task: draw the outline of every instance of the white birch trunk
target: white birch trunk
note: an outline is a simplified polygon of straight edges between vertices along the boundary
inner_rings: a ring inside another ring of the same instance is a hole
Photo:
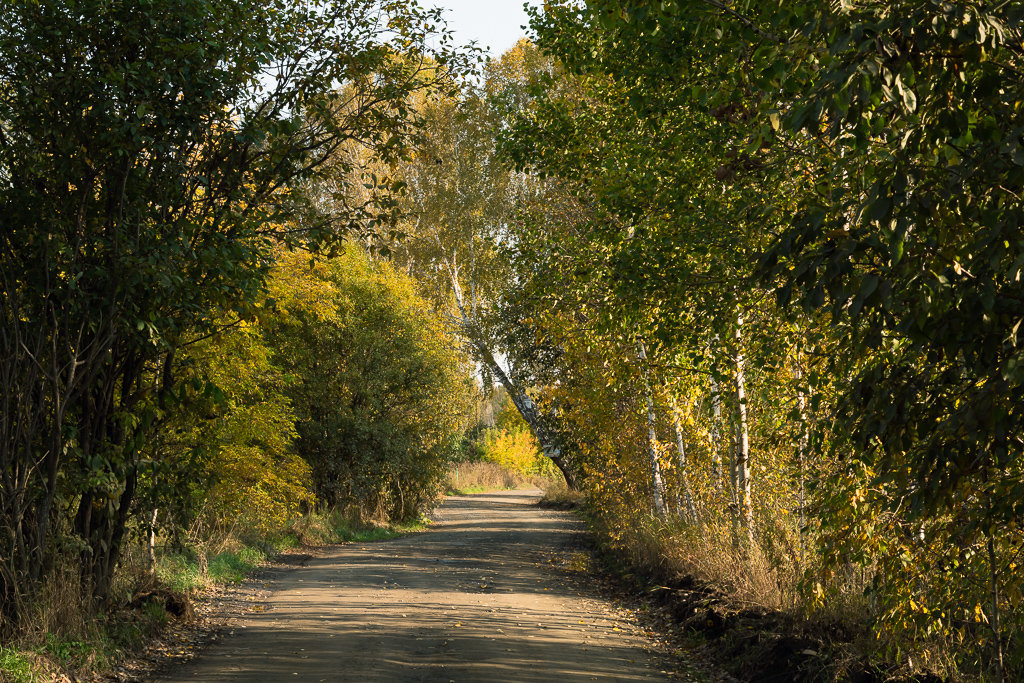
[[[644,386],[646,394],[648,433],[648,450],[650,462],[652,485],[652,505],[655,516],[665,518],[665,505],[664,484],[658,459],[657,446],[656,419],[654,400],[646,363],[647,358],[644,344],[640,341],[639,348],[639,357],[643,365]]]
[[[711,381],[713,418],[711,427],[712,447],[712,477],[714,482],[715,490],[720,493],[722,488],[721,428],[721,389],[713,375]]]
[[[800,542],[801,562],[803,558],[803,530],[806,526],[806,493],[805,482],[806,476],[805,472],[807,455],[809,447],[809,437],[810,429],[809,420],[806,409],[806,396],[802,386],[802,371],[798,366],[794,372],[798,385],[798,394],[797,399],[800,424],[800,433],[797,451],[798,473],[798,517],[800,525]]]
[[[156,544],[156,535],[155,530],[158,517],[158,508],[154,508],[151,516],[147,547],[148,553],[148,569],[151,574],[155,571],[156,561],[156,554],[155,550]]]
[[[686,508],[690,522],[695,524],[698,520],[697,511],[695,505],[689,480],[686,455],[684,442],[678,410],[674,405],[673,407],[673,426],[675,431],[680,484],[682,495]]]
[[[735,451],[734,462],[735,484],[740,520],[752,541],[753,514],[752,509],[752,485],[749,458],[749,438],[745,380],[745,360],[742,347],[743,339],[742,331],[743,321],[742,313],[737,313],[735,339],[736,344],[735,359],[735,388],[737,405]]]

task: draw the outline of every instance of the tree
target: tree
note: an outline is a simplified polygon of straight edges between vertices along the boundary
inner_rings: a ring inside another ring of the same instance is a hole
[[[720,321],[743,317],[747,331],[758,299],[774,289],[786,324],[813,336],[789,372],[780,361],[801,422],[815,424],[814,433],[796,440],[802,463],[813,447],[824,464],[816,491],[824,566],[854,555],[873,569],[884,623],[931,634],[950,632],[949,612],[990,624],[995,677],[1002,679],[1006,630],[998,626],[1016,589],[1007,574],[1020,540],[1011,520],[1019,517],[1020,432],[1018,357],[1021,162],[1018,119],[1021,96],[1020,8],[1009,4],[864,3],[743,3],[595,1],[550,3],[532,20],[540,42],[583,87],[584,97],[567,98],[561,85],[516,130],[519,161],[578,184],[614,218],[594,231],[621,296],[608,314],[635,326],[623,311],[636,311],[640,325],[697,294],[695,313],[657,324],[659,338],[696,349],[734,337]],[[694,321],[705,342],[671,332]],[[910,577],[907,566],[934,568],[928,578]],[[913,591],[929,594],[929,608],[905,597]],[[741,347],[727,351],[738,371]],[[974,617],[961,611],[964,604],[977,605]],[[614,232],[640,236],[631,243]],[[964,575],[951,583],[952,566]]]
[[[763,303],[768,292],[753,281],[758,257],[782,222],[788,202],[783,192],[794,184],[776,158],[762,150],[744,151],[752,129],[745,117],[724,110],[714,111],[689,100],[679,86],[686,76],[702,80],[710,69],[693,62],[688,73],[677,70],[655,79],[648,69],[661,52],[695,60],[691,50],[663,35],[632,34],[621,40],[603,26],[596,9],[552,3],[533,21],[541,47],[560,63],[565,73],[542,81],[532,109],[518,113],[504,139],[504,149],[522,170],[559,178],[562,188],[578,198],[577,226],[553,236],[551,202],[536,205],[533,221],[537,244],[523,249],[524,259],[552,265],[536,281],[548,301],[566,300],[562,307],[588,313],[588,334],[606,335],[620,346],[645,345],[662,357],[676,356],[675,363],[712,378],[716,394],[729,391],[727,433],[734,434],[731,473],[737,519],[749,531],[753,524],[746,349],[771,343],[759,333],[772,331],[780,323]],[[657,463],[652,462],[650,479],[657,499]]]
[[[286,375],[276,362],[261,320],[267,317],[265,306],[260,304],[258,318],[226,325],[222,332],[182,349],[176,356],[175,373],[188,388],[176,410],[146,444],[154,452],[143,472],[145,486],[140,485],[140,504],[147,500],[160,510],[170,532],[189,528],[193,537],[204,537],[240,526],[268,533],[281,530],[296,514],[315,505],[309,464],[301,458],[295,446],[297,414],[286,393],[296,379]]]
[[[516,275],[511,272],[499,247],[510,239],[510,223],[519,204],[537,193],[537,178],[512,171],[496,152],[497,135],[513,108],[528,106],[525,85],[551,66],[528,41],[522,41],[485,68],[485,80],[481,86],[467,86],[458,96],[428,99],[414,103],[427,121],[423,143],[416,154],[389,169],[407,188],[404,205],[409,217],[401,223],[398,238],[384,245],[392,261],[419,281],[425,294],[460,330],[468,350],[480,365],[485,385],[499,382],[542,446],[542,450],[560,469],[571,486],[577,474],[559,436],[556,416],[542,412],[536,400],[536,389],[519,367],[524,362],[506,336],[514,331],[491,315],[504,291],[517,287]]]
[[[266,316],[266,333],[277,363],[296,382],[287,390],[296,414],[297,451],[311,466],[314,491],[322,505],[366,517],[405,521],[416,517],[435,499],[448,464],[455,459],[467,426],[471,395],[468,362],[453,343],[452,332],[414,291],[411,280],[385,263],[372,261],[354,245],[341,255],[310,268],[299,256],[284,257],[274,280],[272,292],[277,313]]]
[[[52,529],[79,537],[83,588],[100,599],[106,595],[138,484],[140,445],[153,426],[174,404],[173,356],[178,347],[207,332],[224,316],[243,313],[263,286],[274,241],[327,246],[341,238],[338,221],[365,226],[389,220],[388,187],[378,187],[372,202],[346,207],[334,221],[316,212],[303,190],[340,146],[356,141],[389,158],[399,154],[416,126],[405,104],[409,91],[439,85],[438,63],[456,77],[464,65],[443,40],[436,50],[426,46],[440,15],[392,0],[312,3],[164,0],[144,4],[52,1],[12,4],[0,29],[0,282],[0,372],[3,378],[0,456],[3,562],[0,571],[0,606],[6,627],[16,623],[41,576],[54,561]],[[288,216],[301,217],[296,229],[282,229]],[[347,182],[360,182],[351,166]]]

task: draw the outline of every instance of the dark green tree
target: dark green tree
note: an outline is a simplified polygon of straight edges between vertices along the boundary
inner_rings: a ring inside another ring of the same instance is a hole
[[[403,2],[361,0],[311,3],[173,0],[130,2],[46,0],[5,4],[0,32],[0,348],[0,609],[5,627],[15,623],[56,554],[52,534],[73,539],[86,594],[106,597],[143,466],[140,443],[175,401],[174,350],[228,315],[244,313],[263,285],[275,241],[328,248],[351,222],[363,227],[386,224],[392,213],[387,184],[360,177],[350,156],[325,165],[341,146],[359,144],[387,158],[399,154],[414,132],[415,120],[405,105],[410,91],[438,85],[443,75],[456,76],[463,65],[445,40],[429,49],[440,15]],[[342,203],[333,217],[320,214],[303,189],[329,167],[340,183],[367,183],[375,189],[363,203]]]

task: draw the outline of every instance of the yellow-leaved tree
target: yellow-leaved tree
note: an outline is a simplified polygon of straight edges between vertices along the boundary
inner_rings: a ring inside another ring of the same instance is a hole
[[[400,521],[414,518],[436,499],[447,466],[457,453],[468,422],[472,384],[469,364],[447,325],[417,293],[411,279],[388,264],[374,261],[358,246],[350,246],[340,256],[312,263],[297,253],[282,254],[271,287],[271,303],[264,325],[276,361],[290,379],[287,391],[297,418],[297,449],[312,469],[314,490],[322,506],[341,509],[360,517]]]

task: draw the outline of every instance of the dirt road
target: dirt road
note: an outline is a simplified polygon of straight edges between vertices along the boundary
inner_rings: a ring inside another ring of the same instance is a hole
[[[436,522],[429,531],[390,541],[335,547],[298,569],[273,577],[266,610],[249,616],[196,659],[163,679],[166,683],[240,681],[466,682],[473,681],[634,681],[665,680],[658,666],[644,650],[644,637],[600,598],[579,595],[562,573],[551,568],[551,553],[566,558],[581,541],[582,525],[569,514],[538,509],[530,492],[506,492],[449,498],[433,517]]]

